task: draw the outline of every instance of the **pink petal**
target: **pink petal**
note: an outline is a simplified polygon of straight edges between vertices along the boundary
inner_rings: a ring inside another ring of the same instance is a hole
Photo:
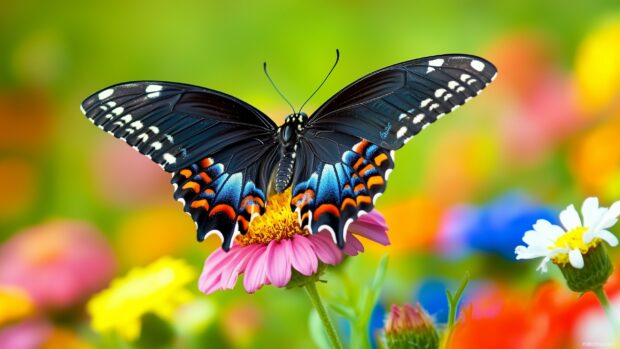
[[[360,252],[364,252],[364,247],[360,241],[352,234],[348,233],[347,240],[345,246],[343,250],[344,253],[350,256],[355,256]]]
[[[302,274],[308,276],[313,274],[317,271],[318,265],[317,256],[313,250],[312,245],[308,237],[299,235],[293,235],[291,242],[292,251],[291,256],[291,262],[293,267]]]
[[[374,210],[371,213],[364,215],[354,222],[349,227],[348,232],[359,235],[383,245],[389,245],[390,243],[387,234],[387,226],[383,217],[378,211]]]
[[[235,287],[239,274],[244,272],[250,259],[259,249],[259,245],[250,245],[246,247],[236,246],[232,248],[239,248],[244,250],[240,251],[237,258],[229,264],[228,276],[224,273],[222,273],[222,280],[221,284],[223,289],[232,289]]]
[[[338,248],[333,242],[333,240],[329,234],[325,233],[318,233],[320,234],[313,235],[309,238],[312,243],[315,253],[320,260],[324,263],[334,265],[338,264],[342,259],[342,254]]]
[[[290,240],[286,239],[279,241],[271,241],[266,249],[267,276],[271,283],[277,287],[283,287],[290,281],[291,275],[291,259],[288,253],[291,249],[286,246],[290,244]]]
[[[377,210],[372,210],[372,211],[358,218],[357,222],[370,224],[376,226],[378,229],[381,228],[384,230],[388,230],[388,227],[385,219],[383,215]]]
[[[214,291],[214,288],[218,289],[220,285],[222,267],[227,263],[227,258],[231,257],[224,251],[224,250],[220,248],[210,254],[206,260],[199,280],[199,289],[203,292],[208,294]]]
[[[263,245],[258,245],[260,246],[248,262],[244,278],[244,287],[248,293],[253,293],[257,291],[260,287],[269,283],[267,276],[267,260],[266,247]]]

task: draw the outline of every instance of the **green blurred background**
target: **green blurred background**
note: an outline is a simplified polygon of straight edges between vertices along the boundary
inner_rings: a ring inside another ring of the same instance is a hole
[[[587,195],[597,195],[605,206],[620,198],[619,111],[620,7],[617,1],[391,1],[235,2],[157,1],[84,2],[2,1],[0,5],[0,241],[7,242],[33,230],[32,240],[24,240],[38,261],[31,265],[34,279],[42,258],[80,248],[68,240],[51,252],[42,235],[73,223],[104,237],[113,252],[110,270],[98,286],[65,305],[42,306],[35,301],[33,316],[58,335],[45,337],[48,347],[101,347],[115,347],[89,328],[84,306],[89,295],[107,285],[111,277],[124,275],[132,267],[143,266],[165,255],[187,260],[197,271],[218,242],[214,239],[198,245],[192,223],[172,197],[169,175],[125,145],[93,127],[79,111],[81,100],[105,86],[124,81],[150,79],[191,83],[226,92],[254,105],[280,123],[289,110],[262,73],[262,62],[268,61],[271,76],[297,108],[315,88],[332,65],[337,47],[342,57],[333,75],[304,109],[308,114],[348,83],[369,72],[400,61],[441,53],[468,53],[483,56],[499,66],[499,78],[482,95],[426,131],[398,153],[389,188],[377,206],[387,217],[392,245],[387,247],[368,246],[369,252],[347,261],[338,273],[327,273],[326,299],[344,297],[337,280],[343,272],[360,288],[368,283],[382,254],[390,255],[387,281],[376,310],[378,323],[391,303],[415,302],[425,297],[424,284],[438,297],[469,269],[477,283],[471,294],[473,308],[486,308],[473,300],[490,300],[498,310],[485,313],[488,319],[512,311],[505,328],[517,328],[537,338],[533,347],[576,348],[593,333],[582,324],[585,311],[592,311],[594,302],[564,292],[558,271],[542,276],[535,272],[535,263],[515,263],[508,255],[532,221],[487,229],[507,239],[481,237],[452,240],[454,209],[490,210],[479,229],[505,219],[505,212],[546,215],[573,202],[578,206]],[[199,311],[192,318],[200,330],[185,332],[176,347],[260,348],[269,347],[314,348],[306,322],[310,307],[302,292],[268,287],[251,296],[239,289],[207,296],[194,292]],[[536,306],[540,287],[552,283],[567,300],[546,313],[545,330],[534,331],[541,312]],[[9,269],[30,259],[12,256],[1,259],[0,269]],[[558,314],[574,314],[575,319],[556,328]],[[171,322],[190,321],[174,317]]]

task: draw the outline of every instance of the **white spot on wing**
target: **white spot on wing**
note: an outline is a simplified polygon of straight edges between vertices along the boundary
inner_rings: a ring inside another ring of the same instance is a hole
[[[162,148],[162,144],[160,142],[156,141],[151,144],[151,148],[152,147],[156,150],[160,150]]]
[[[122,117],[121,116],[121,120],[122,120],[126,123],[130,122],[132,120],[132,116],[129,114],[126,115]]]
[[[440,58],[439,58],[429,61],[429,66],[439,67],[443,65],[444,61],[444,59]]]
[[[150,126],[149,129],[150,130],[155,134],[158,134],[159,132],[159,128],[155,126]]]
[[[113,108],[112,113],[116,115],[120,115],[124,110],[124,108],[122,107],[118,107],[114,109]]]
[[[420,105],[423,108],[427,106],[428,104],[432,102],[432,99],[430,98],[426,98],[428,99],[423,100]]]
[[[175,158],[172,154],[166,153],[164,153],[163,156],[163,158],[167,163],[172,164],[176,163],[176,156]]]
[[[81,103],[80,105],[80,109],[83,114],[86,114],[86,112],[83,106],[82,105]]]
[[[100,100],[102,100],[111,96],[114,92],[114,90],[112,89],[106,89],[98,94],[99,101]]]
[[[470,64],[471,66],[471,67],[480,72],[485,69],[485,64],[482,62],[478,60],[472,60]]]
[[[449,88],[454,90],[454,89],[460,85],[457,81],[456,81],[453,80],[448,82],[448,86]]]
[[[427,74],[435,70],[435,69],[431,67],[439,67],[443,65],[444,61],[444,59],[439,58],[429,61],[429,66],[427,70]]]
[[[152,85],[148,85],[145,90],[146,93],[148,93],[147,96],[149,98],[155,98],[159,96],[160,94],[159,90],[160,91],[162,90],[162,86],[161,85],[157,85],[153,84]]]
[[[143,126],[142,122],[139,120],[136,121],[131,124],[131,126],[138,130],[139,128],[140,130]]]
[[[400,138],[405,135],[407,131],[407,127],[404,126],[400,128],[397,132],[397,138]]]
[[[425,116],[425,114],[421,113],[417,115],[416,115],[413,120],[413,123],[416,124],[420,123],[424,118]]]
[[[436,90],[434,94],[436,95],[434,96],[438,98],[441,97],[446,91],[446,90],[442,88],[440,88]]]
[[[472,77],[468,74],[463,73],[460,77],[461,81],[466,81]]]

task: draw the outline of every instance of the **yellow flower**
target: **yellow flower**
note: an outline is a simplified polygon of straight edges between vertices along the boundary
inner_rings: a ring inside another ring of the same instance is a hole
[[[32,301],[26,291],[16,287],[8,286],[0,286],[0,326],[23,319],[34,312],[34,306]]]
[[[195,271],[183,261],[168,257],[164,257],[143,268],[133,268],[126,276],[112,281],[110,287],[93,297],[88,304],[88,311],[91,316],[91,325],[95,331],[102,333],[116,332],[125,339],[131,341],[139,337],[141,326],[141,317],[147,313],[153,313],[164,319],[170,319],[176,309],[182,304],[190,301],[193,297],[190,291],[184,287],[195,279]]]
[[[600,25],[585,38],[577,50],[575,67],[576,75],[583,105],[586,110],[594,114],[602,112],[620,101],[620,64],[620,47],[618,39],[620,38],[620,17],[616,17]]]

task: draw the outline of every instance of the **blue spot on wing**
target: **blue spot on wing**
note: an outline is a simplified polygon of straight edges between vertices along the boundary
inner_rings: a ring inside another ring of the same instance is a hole
[[[335,170],[333,165],[324,165],[322,170],[321,177],[317,194],[317,201],[321,203],[329,202],[332,203],[338,203],[340,198],[340,192],[337,178]]]
[[[379,133],[381,139],[384,140],[388,137],[389,133],[389,129],[390,130],[392,126],[391,127],[391,122],[387,122],[386,126],[385,126],[384,130]]]

